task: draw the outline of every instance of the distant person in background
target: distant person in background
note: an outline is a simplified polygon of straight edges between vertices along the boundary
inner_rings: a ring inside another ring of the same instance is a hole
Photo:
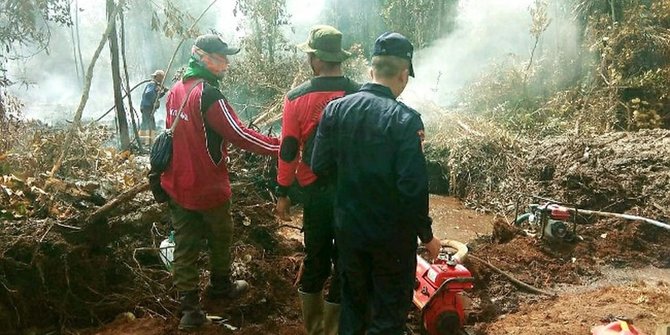
[[[335,272],[331,275],[333,266],[336,260],[333,207],[334,186],[332,182],[326,178],[319,178],[310,170],[309,163],[314,135],[324,107],[331,101],[358,90],[359,85],[343,75],[341,63],[350,57],[350,53],[341,48],[342,33],[332,26],[318,25],[311,29],[308,40],[297,47],[307,54],[309,63],[315,77],[305,82],[288,93],[285,97],[282,124],[282,139],[278,166],[277,213],[282,220],[291,220],[289,211],[290,201],[287,195],[289,187],[297,180],[304,194],[303,219],[304,242],[305,246],[304,270],[300,279],[298,289],[302,304],[303,318],[308,335],[334,335],[338,333],[340,292],[340,283],[336,265]],[[327,295],[324,300],[324,284],[330,275],[331,280]]]
[[[228,154],[229,144],[253,153],[276,157],[279,150],[279,139],[261,134],[245,126],[239,118],[219,88],[222,79],[229,66],[229,57],[238,53],[241,49],[230,46],[216,34],[206,34],[197,38],[192,49],[192,55],[183,79],[174,84],[166,99],[166,128],[170,128],[179,113],[180,121],[174,129],[171,163],[161,176],[161,186],[170,197],[169,205],[175,240],[173,271],[173,279],[180,296],[182,317],[178,329],[189,330],[198,328],[209,322],[199,301],[200,283],[200,267],[199,256],[205,239],[209,250],[210,280],[204,292],[210,299],[231,299],[241,296],[248,288],[249,284],[244,280],[233,280],[231,247],[234,235],[231,213],[231,200],[232,192],[228,169]],[[182,113],[177,112],[183,107]]]
[[[158,100],[165,95],[166,91],[165,89],[161,89],[160,86],[165,76],[164,70],[156,70],[152,75],[152,81],[146,85],[142,96],[140,108],[141,108],[142,120],[140,128],[140,137],[148,137],[150,141],[154,137],[154,133],[156,130],[156,125],[154,115],[155,111],[159,105]]]
[[[363,85],[359,91],[331,102],[324,110],[314,142],[311,164],[312,171],[320,178],[331,175],[336,181],[334,209],[336,237],[342,286],[341,311],[339,335],[405,335],[405,324],[412,302],[416,266],[417,236],[427,248],[432,259],[439,253],[440,243],[433,235],[431,219],[428,214],[428,178],[422,146],[424,127],[418,112],[396,100],[406,87],[410,76],[414,76],[412,62],[413,46],[405,37],[397,33],[384,33],[374,43],[371,74],[372,82]]]

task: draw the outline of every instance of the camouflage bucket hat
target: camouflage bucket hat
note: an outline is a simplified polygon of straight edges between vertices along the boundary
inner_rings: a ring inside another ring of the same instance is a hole
[[[307,41],[296,46],[301,50],[307,53],[314,53],[317,58],[323,61],[330,62],[342,62],[350,57],[350,53],[342,49],[342,33],[334,27],[326,25],[317,25],[312,28]]]

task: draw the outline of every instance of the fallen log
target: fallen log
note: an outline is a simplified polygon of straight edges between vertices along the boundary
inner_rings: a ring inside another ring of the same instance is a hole
[[[136,195],[142,192],[149,190],[149,182],[144,182],[133,187],[127,190],[116,197],[99,208],[88,217],[87,220],[88,222],[92,222],[96,221],[123,203],[133,199]]]

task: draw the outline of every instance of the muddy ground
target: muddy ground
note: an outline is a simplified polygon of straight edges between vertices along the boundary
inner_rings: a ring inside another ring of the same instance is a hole
[[[658,323],[670,322],[670,274],[670,231],[637,222],[591,217],[580,218],[575,242],[544,241],[511,225],[518,192],[533,193],[576,204],[584,208],[641,214],[667,222],[670,203],[670,133],[659,130],[581,138],[559,138],[546,140],[539,150],[526,150],[497,139],[469,140],[468,146],[454,146],[449,155],[450,190],[475,212],[453,198],[431,196],[431,209],[437,237],[468,241],[471,253],[533,286],[558,295],[553,297],[525,292],[494,271],[471,258],[466,264],[476,277],[475,289],[467,294],[471,303],[467,329],[474,334],[586,334],[610,315],[629,317],[647,334],[653,334]],[[176,297],[169,274],[161,264],[155,248],[170,230],[165,206],[154,204],[146,191],[101,219],[90,223],[84,216],[120,192],[68,180],[59,192],[46,190],[46,199],[29,175],[2,177],[0,239],[0,334],[177,334]],[[272,216],[273,201],[267,181],[274,163],[235,153],[233,182],[235,192],[233,213],[236,224],[235,276],[249,280],[254,289],[239,301],[204,301],[207,312],[226,320],[199,333],[203,334],[303,334],[294,284],[302,257],[299,205],[293,222],[285,226]],[[106,164],[99,156],[94,165],[106,176],[133,159],[124,154],[103,153],[110,160]],[[418,321],[414,312],[408,322],[416,330]],[[133,183],[126,177],[108,178],[120,183]],[[141,163],[132,163],[130,167],[139,169],[141,179]],[[207,275],[204,271],[202,284],[206,285]]]

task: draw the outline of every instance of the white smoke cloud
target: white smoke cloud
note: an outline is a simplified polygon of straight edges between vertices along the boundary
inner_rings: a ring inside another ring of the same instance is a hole
[[[416,78],[412,79],[401,99],[412,105],[427,100],[443,106],[455,103],[459,91],[482,74],[493,63],[512,56],[524,62],[529,59],[534,40],[529,31],[531,26],[531,17],[528,10],[534,1],[529,0],[502,1],[498,0],[460,0],[455,30],[447,36],[437,41],[430,46],[415,53],[414,63]],[[547,32],[541,37],[545,41],[562,39],[561,48],[577,48],[576,30],[573,23],[567,18],[559,16],[555,6],[550,6],[549,15],[552,21]],[[544,43],[545,50],[553,47],[553,43]]]

